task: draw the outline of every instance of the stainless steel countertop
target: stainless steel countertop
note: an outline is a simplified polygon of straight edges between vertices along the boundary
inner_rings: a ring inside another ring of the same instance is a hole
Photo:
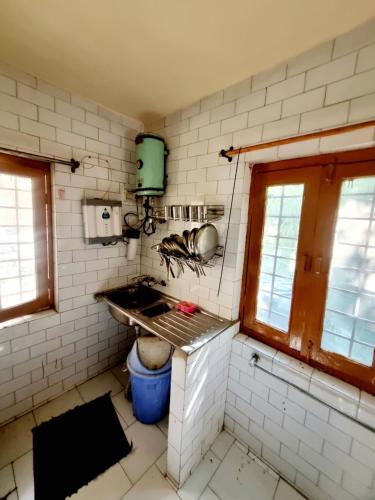
[[[195,314],[184,313],[175,309],[175,307],[179,300],[162,293],[160,299],[148,305],[141,308],[127,309],[115,303],[106,296],[107,291],[99,293],[95,295],[97,299],[105,301],[109,306],[110,310],[114,317],[120,321],[123,316],[130,320],[130,324],[138,324],[146,330],[156,335],[165,340],[176,348],[181,350],[190,355],[233,324],[233,322],[210,313],[200,308]],[[172,310],[153,317],[148,317],[141,312],[144,310],[159,304],[167,304]]]

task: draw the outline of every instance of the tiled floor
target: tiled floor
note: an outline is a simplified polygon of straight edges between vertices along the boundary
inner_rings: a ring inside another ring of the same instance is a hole
[[[166,418],[156,425],[146,426],[135,420],[130,404],[125,400],[123,389],[127,379],[118,367],[98,376],[5,426],[0,428],[0,499],[9,493],[7,500],[34,500],[32,461],[32,435],[31,430],[34,426],[75,406],[91,400],[108,391],[112,391],[112,400],[127,436],[134,444],[134,449],[129,455],[72,496],[74,500],[241,500],[300,500],[304,498],[258,459],[247,452],[245,448],[226,432],[221,433],[194,473],[177,492],[166,478],[166,456],[168,423]]]

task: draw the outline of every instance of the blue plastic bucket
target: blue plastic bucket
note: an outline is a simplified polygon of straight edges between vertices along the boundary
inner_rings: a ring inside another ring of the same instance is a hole
[[[130,375],[132,398],[133,412],[136,419],[145,424],[153,424],[162,419],[167,412],[169,407],[169,403],[171,379],[171,372],[172,362],[171,357],[163,367],[158,370],[148,370],[139,360],[137,349],[137,342],[135,342],[127,358],[127,365]]]

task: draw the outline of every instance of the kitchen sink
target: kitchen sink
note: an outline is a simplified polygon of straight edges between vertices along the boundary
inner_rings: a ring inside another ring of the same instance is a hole
[[[187,354],[191,354],[232,324],[232,322],[200,309],[193,314],[180,311],[176,309],[176,305],[179,301],[163,293],[139,283],[97,293],[95,298],[106,302],[113,317],[120,322],[127,325],[139,325],[146,330],[160,337]]]
[[[152,306],[142,309],[142,314],[146,316],[151,318],[168,312],[171,311],[171,307],[165,302],[162,302]]]
[[[123,287],[115,290],[106,294],[108,299],[122,307],[129,309],[133,309],[141,307],[146,306],[155,302],[160,298],[161,294],[156,290],[141,284],[136,284]]]

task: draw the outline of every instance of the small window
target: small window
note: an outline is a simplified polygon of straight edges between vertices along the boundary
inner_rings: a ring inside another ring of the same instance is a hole
[[[242,293],[241,319],[243,331],[283,351],[375,394],[375,149],[358,151],[256,165],[253,169],[250,199],[250,219],[247,241],[247,254]]]
[[[51,195],[50,166],[41,162],[0,154],[0,323],[16,317],[41,311],[53,307],[54,302],[53,291],[53,283]]]

